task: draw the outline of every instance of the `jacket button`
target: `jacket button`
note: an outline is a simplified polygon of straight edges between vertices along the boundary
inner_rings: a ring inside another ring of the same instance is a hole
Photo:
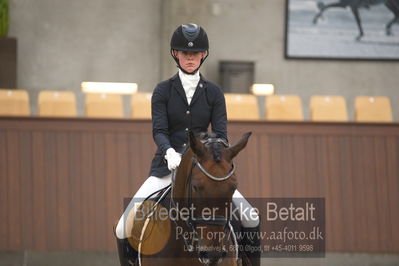
[[[186,147],[187,144],[185,143],[181,146]]]
[[[188,109],[186,112],[187,115],[191,113],[190,112]]]
[[[185,127],[185,131],[188,131],[190,129],[186,128]]]
[[[202,85],[204,84],[200,83],[199,86],[201,88],[204,86]]]

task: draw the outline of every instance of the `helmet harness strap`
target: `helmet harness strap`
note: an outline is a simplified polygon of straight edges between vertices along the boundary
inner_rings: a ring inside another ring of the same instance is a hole
[[[177,64],[177,66],[183,73],[191,75],[195,74],[200,68],[203,63],[209,55],[209,50],[206,51],[206,55],[203,59],[202,57],[199,67],[192,72],[188,72],[183,69],[180,65],[179,60],[174,54],[173,51],[174,49],[170,49],[170,51],[171,55]],[[174,50],[176,51],[178,51],[178,50]]]

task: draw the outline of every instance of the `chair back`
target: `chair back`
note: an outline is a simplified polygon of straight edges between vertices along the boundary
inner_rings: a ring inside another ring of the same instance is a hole
[[[266,97],[265,116],[266,120],[272,120],[293,121],[301,121],[304,119],[301,98],[296,95],[271,95]]]
[[[76,117],[77,113],[76,98],[74,93],[70,91],[40,91],[38,99],[38,114],[41,116],[64,117]]]
[[[92,93],[86,94],[85,107],[85,113],[87,117],[100,118],[123,118],[123,105],[122,96],[118,94],[97,94]]]
[[[310,98],[310,119],[313,121],[348,121],[348,116],[346,102],[344,97],[340,96],[333,96],[327,95],[323,96],[319,95],[315,95]]]
[[[228,120],[259,120],[259,107],[257,101],[256,96],[250,94],[246,94],[226,93],[225,96],[226,103],[227,115]]]
[[[7,116],[28,116],[31,114],[30,111],[29,96],[27,91],[18,89],[17,90],[13,89],[0,89],[0,115]]]

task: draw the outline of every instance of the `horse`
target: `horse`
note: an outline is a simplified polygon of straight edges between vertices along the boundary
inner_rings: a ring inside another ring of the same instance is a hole
[[[235,172],[236,168],[233,160],[247,144],[251,132],[245,133],[235,145],[229,146],[223,139],[217,138],[213,133],[202,134],[202,137],[195,137],[191,131],[189,137],[189,146],[183,154],[180,165],[172,176],[172,184],[167,190],[161,192],[164,201],[149,201],[147,211],[139,211],[145,219],[140,223],[135,221],[129,242],[139,254],[138,265],[144,266],[155,265],[188,265],[192,266],[201,265],[211,266],[220,265],[234,266],[243,264],[250,265],[249,259],[244,256],[240,259],[238,252],[239,248],[230,217],[231,210],[228,206],[232,205],[232,196],[238,185],[238,181]],[[142,203],[142,209],[147,204]]]
[[[313,24],[316,24],[318,20],[327,9],[337,7],[341,8],[345,8],[350,7],[352,12],[354,16],[359,30],[359,34],[356,38],[357,42],[364,36],[364,32],[362,26],[361,19],[359,13],[359,8],[363,7],[368,8],[372,5],[383,4],[395,15],[386,25],[385,30],[387,35],[392,35],[392,31],[391,28],[394,23],[399,23],[399,0],[338,0],[340,1],[326,5],[322,2],[318,2],[317,4],[319,11],[313,19]]]

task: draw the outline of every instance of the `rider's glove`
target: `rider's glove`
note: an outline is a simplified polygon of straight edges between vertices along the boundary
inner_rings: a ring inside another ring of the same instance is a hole
[[[169,170],[173,170],[177,168],[179,166],[181,159],[181,154],[177,153],[173,148],[169,148],[166,152],[165,159],[166,159],[168,164],[168,168]]]

